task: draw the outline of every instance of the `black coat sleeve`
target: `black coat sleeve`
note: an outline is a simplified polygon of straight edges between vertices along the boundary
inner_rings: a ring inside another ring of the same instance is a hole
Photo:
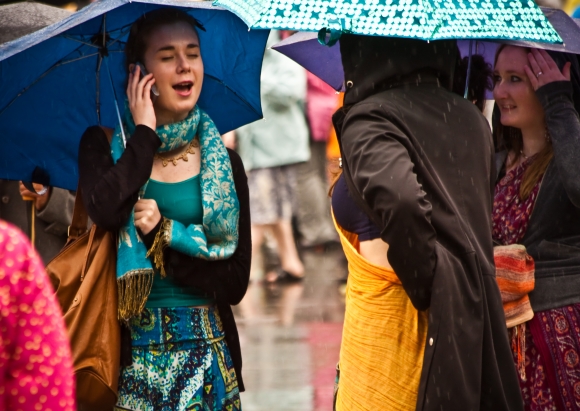
[[[417,309],[422,310],[429,308],[434,271],[437,259],[435,254],[436,232],[431,223],[432,206],[427,199],[414,171],[414,164],[409,154],[410,141],[403,129],[389,114],[382,105],[361,103],[355,106],[349,111],[342,125],[341,138],[341,145],[347,172],[350,176],[353,188],[371,210],[373,219],[380,228],[382,240],[389,244],[388,259],[394,269],[411,301]]]
[[[126,148],[118,162],[114,164],[112,159],[110,146],[105,133],[100,127],[94,126],[87,129],[83,135],[79,148],[79,185],[81,189],[83,201],[88,214],[94,223],[108,231],[115,232],[126,222],[135,204],[138,200],[138,194],[140,189],[150,177],[153,163],[154,155],[161,143],[155,131],[144,125],[138,125],[128,142]]]
[[[249,282],[252,246],[251,241],[251,229],[247,178],[242,161],[238,154],[228,148],[233,174],[234,182],[240,205],[239,228],[239,240],[237,249],[231,257],[224,260],[210,261],[188,256],[170,248],[165,248],[165,258],[167,274],[182,286],[190,286],[200,288],[217,300],[233,305],[238,304],[242,299],[246,292]],[[146,244],[152,240],[151,232],[144,241]]]
[[[570,200],[576,207],[580,207],[580,161],[580,123],[578,114],[574,106],[572,94],[572,84],[568,81],[559,81],[546,84],[538,89],[536,93],[544,109],[547,126],[552,142],[554,153],[554,160],[564,187]]]

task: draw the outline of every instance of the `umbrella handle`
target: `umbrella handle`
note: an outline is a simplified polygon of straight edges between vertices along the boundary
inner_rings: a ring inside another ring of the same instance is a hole
[[[468,65],[466,77],[466,81],[464,94],[464,98],[467,99],[468,98],[468,94],[470,82],[471,69],[472,61],[472,50],[473,40],[469,40],[469,50]]]

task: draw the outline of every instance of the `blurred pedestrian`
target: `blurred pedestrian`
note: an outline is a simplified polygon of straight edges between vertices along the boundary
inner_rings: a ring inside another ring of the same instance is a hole
[[[75,386],[68,337],[60,309],[54,295],[54,291],[44,270],[40,259],[26,238],[19,230],[0,219],[0,411],[72,411],[76,410],[75,399]]]
[[[259,253],[267,230],[271,232],[276,243],[282,267],[277,273],[271,272],[266,276],[266,281],[273,282],[278,280],[291,281],[301,280],[305,272],[296,248],[291,222],[296,206],[296,180],[297,164],[309,160],[310,156],[308,137],[308,129],[304,114],[304,106],[306,95],[306,71],[294,62],[269,47],[280,40],[280,32],[272,31],[268,40],[263,63],[261,81],[261,96],[264,119],[245,126],[236,131],[240,155],[248,172],[248,179],[250,190],[250,204],[252,227],[252,246],[255,254]]]
[[[241,354],[238,335],[230,305],[239,303],[248,287],[251,257],[251,239],[247,179],[241,160],[235,152],[226,149],[211,118],[196,105],[202,89],[204,68],[198,34],[199,23],[183,11],[172,8],[161,8],[144,14],[131,27],[125,50],[128,75],[127,102],[123,124],[128,141],[124,149],[120,126],[114,131],[110,145],[105,131],[98,126],[88,128],[82,138],[79,150],[80,187],[89,216],[100,227],[119,234],[120,239],[117,260],[117,282],[119,289],[119,316],[130,328],[131,357],[121,370],[117,408],[121,410],[191,410],[232,411],[241,409],[239,392],[244,389],[241,373]],[[154,85],[159,95],[152,102],[151,91]],[[214,53],[227,50],[207,50]]]
[[[496,160],[498,175],[496,182],[493,210],[493,240],[500,245],[523,244],[535,262],[535,287],[529,295],[534,318],[510,329],[513,341],[514,359],[520,371],[518,375],[526,411],[571,411],[580,409],[580,142],[580,122],[574,101],[580,94],[580,67],[575,56],[555,55],[560,61],[570,60],[560,69],[546,51],[508,46],[498,48],[494,70],[494,94],[500,122],[494,130],[500,145]]]
[[[326,147],[332,125],[332,114],[337,110],[338,98],[336,91],[313,74],[307,71],[307,87],[306,112],[309,129],[309,136],[310,156],[309,160],[297,166],[297,204],[296,211],[297,227],[299,235],[299,244],[304,247],[313,247],[328,244],[337,240],[336,234],[330,214],[327,194],[328,189]]]
[[[0,218],[5,220],[15,225],[27,235],[42,258],[45,266],[64,246],[68,236],[68,228],[71,222],[74,204],[74,196],[69,190],[53,187],[47,187],[45,191],[43,186],[39,184],[34,184],[35,189],[42,194],[30,192],[20,181],[0,180]]]
[[[493,183],[493,145],[488,123],[475,105],[451,92],[458,47],[454,41],[425,42],[417,40],[343,35],[340,42],[346,84],[345,105],[333,117],[341,148],[346,199],[332,204],[351,268],[347,294],[347,307],[340,358],[340,372],[336,410],[455,410],[510,411],[523,409],[515,368],[512,363],[499,290],[495,282],[491,234],[491,187]],[[375,333],[378,326],[393,343],[385,346]],[[364,258],[352,258],[355,251]]]

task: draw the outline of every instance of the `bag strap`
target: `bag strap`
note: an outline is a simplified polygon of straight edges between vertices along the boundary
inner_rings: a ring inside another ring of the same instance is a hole
[[[81,188],[79,184],[76,194],[71,225],[69,226],[68,239],[67,244],[75,240],[85,233],[87,232],[88,216],[82,197]],[[101,128],[105,134],[110,145],[111,144],[113,132],[113,129],[108,128],[101,126]]]
[[[91,227],[88,244],[85,250],[84,260],[83,265],[81,270],[81,274],[80,281],[82,282],[84,279],[87,271],[89,255],[93,244],[96,231],[96,224]]]

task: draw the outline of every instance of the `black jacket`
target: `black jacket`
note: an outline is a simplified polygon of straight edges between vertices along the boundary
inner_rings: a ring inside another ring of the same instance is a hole
[[[528,228],[522,242],[535,262],[535,289],[530,295],[530,301],[535,312],[561,307],[580,302],[580,123],[573,101],[572,85],[567,81],[549,83],[536,91],[544,109],[547,125],[554,149],[554,157],[545,172],[529,222]],[[502,176],[507,152],[503,151],[497,154],[496,161],[498,176]]]
[[[413,304],[419,310],[429,309],[429,328],[416,410],[483,411],[523,410],[523,405],[506,330],[501,298],[496,284],[491,233],[491,197],[495,174],[493,145],[489,125],[474,105],[443,87],[451,85],[456,50],[454,42],[431,42],[345,35],[340,39],[346,83],[351,86],[345,94],[345,108],[336,113],[333,120],[339,137],[346,181],[354,198],[380,228],[382,239],[389,244],[388,258]]]
[[[84,204],[91,219],[99,226],[113,232],[117,231],[128,218],[138,198],[138,191],[150,177],[155,152],[161,143],[155,132],[146,126],[139,125],[128,142],[125,152],[115,165],[112,160],[110,147],[105,134],[100,127],[90,127],[84,134],[80,142],[79,157],[80,186],[82,190]],[[239,232],[239,241],[237,249],[228,260],[210,261],[187,256],[169,248],[165,248],[165,259],[167,272],[178,284],[202,289],[209,295],[214,296],[224,328],[226,342],[230,351],[237,377],[240,391],[245,390],[241,373],[242,359],[238,333],[231,306],[239,303],[245,294],[249,281],[251,257],[251,233],[247,179],[243,164],[238,154],[228,148],[233,174],[234,182],[240,205]],[[160,224],[146,236],[142,236],[145,244],[150,247],[159,228]]]

